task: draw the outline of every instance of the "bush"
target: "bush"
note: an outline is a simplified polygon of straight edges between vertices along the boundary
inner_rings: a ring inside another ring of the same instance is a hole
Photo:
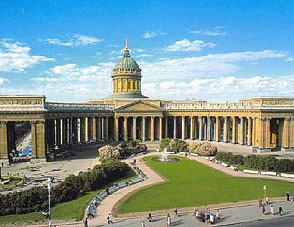
[[[167,149],[168,151],[177,153],[182,152],[188,152],[188,147],[187,143],[183,140],[175,139],[171,139],[167,147]]]
[[[72,200],[85,193],[91,190],[97,190],[126,175],[130,171],[130,167],[127,164],[123,163],[116,159],[110,158],[104,158],[102,164],[94,167],[91,171],[83,173],[78,176],[71,175],[66,177],[64,181],[53,187],[52,194],[52,205]],[[34,187],[27,190],[4,195],[0,195],[0,201],[1,207],[0,212],[0,216],[12,214],[20,214],[44,210],[48,208],[48,192],[47,187]]]
[[[193,153],[195,153],[201,156],[215,156],[217,153],[217,147],[211,144],[212,143],[204,142],[202,143],[194,142],[189,145],[189,151]]]
[[[166,139],[162,139],[160,142],[159,150],[162,152],[162,150],[163,152],[166,147],[167,149],[169,145],[171,141],[171,139],[169,138],[164,138]]]

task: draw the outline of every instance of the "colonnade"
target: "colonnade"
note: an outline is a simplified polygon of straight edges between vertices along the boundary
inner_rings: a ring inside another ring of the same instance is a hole
[[[265,151],[281,147],[283,150],[294,149],[294,118],[281,118],[259,117],[237,116],[116,116],[114,119],[114,138],[116,141],[123,140],[138,140],[149,141],[160,140],[163,138],[170,138],[213,141],[245,145],[252,146]]]

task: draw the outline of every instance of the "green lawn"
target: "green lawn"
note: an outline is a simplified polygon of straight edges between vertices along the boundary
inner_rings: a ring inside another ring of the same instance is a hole
[[[192,207],[196,206],[229,202],[243,201],[262,198],[264,197],[263,185],[267,185],[267,194],[271,197],[285,196],[286,192],[290,191],[292,195],[294,191],[294,184],[284,181],[263,179],[249,178],[241,178],[233,177],[202,164],[185,158],[180,158],[182,161],[175,163],[161,163],[152,161],[152,157],[147,157],[146,160],[149,165],[163,176],[169,180],[168,182],[143,189],[131,195],[119,205],[117,214],[166,209],[178,207]]]
[[[84,212],[86,206],[91,200],[95,196],[105,189],[101,189],[103,190],[92,191],[83,196],[79,197],[78,199],[63,203],[58,204],[52,208],[52,213],[53,221],[56,220],[78,220],[76,221],[82,220]],[[22,223],[27,223],[42,222],[46,221],[45,217],[43,216],[41,211],[39,212],[34,212],[26,214],[16,215],[0,216],[0,226],[7,224],[9,225],[13,224]],[[132,170],[127,175],[127,176],[116,182],[120,182],[125,180],[129,180],[137,176]]]

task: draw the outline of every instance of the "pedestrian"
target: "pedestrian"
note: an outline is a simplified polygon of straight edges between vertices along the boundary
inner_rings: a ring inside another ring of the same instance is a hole
[[[212,214],[210,214],[210,223],[211,225],[214,224],[214,215]]]
[[[286,195],[287,195],[287,201],[290,201],[290,193],[288,191]]]
[[[152,216],[150,211],[149,210],[148,218],[147,218],[149,222],[152,222]]]
[[[265,215],[265,205],[263,205],[262,208],[262,214]]]
[[[142,221],[142,227],[143,227],[147,226],[145,225],[145,221]]]
[[[279,215],[282,216],[283,214],[283,210],[281,206],[279,206]]]
[[[218,222],[220,219],[220,215],[219,210],[216,210],[216,218]]]
[[[107,224],[113,224],[112,216],[110,212],[107,217]]]
[[[270,197],[266,196],[265,200],[266,202],[267,207],[269,204],[269,198]]]
[[[262,207],[262,199],[260,199],[259,202],[259,207]]]
[[[207,224],[209,222],[210,218],[210,210],[207,208],[205,212],[205,217]]]
[[[88,218],[86,216],[83,220],[84,227],[88,227]]]
[[[197,209],[198,208],[194,207],[193,215],[192,216],[196,217]]]
[[[171,226],[171,218],[169,213],[168,212],[166,221],[167,227],[169,227]]]
[[[274,215],[274,206],[272,205],[271,204],[270,209],[272,216]]]
[[[178,216],[178,208],[175,208],[174,211],[174,216]]]

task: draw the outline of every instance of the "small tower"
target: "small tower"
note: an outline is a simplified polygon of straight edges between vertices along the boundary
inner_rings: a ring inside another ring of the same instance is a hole
[[[113,70],[113,76],[112,74],[113,82],[113,94],[108,98],[146,98],[148,97],[142,95],[141,90],[141,70],[139,66],[135,60],[130,56],[128,43],[128,39],[126,38],[124,51],[124,55],[123,56],[116,65]]]

